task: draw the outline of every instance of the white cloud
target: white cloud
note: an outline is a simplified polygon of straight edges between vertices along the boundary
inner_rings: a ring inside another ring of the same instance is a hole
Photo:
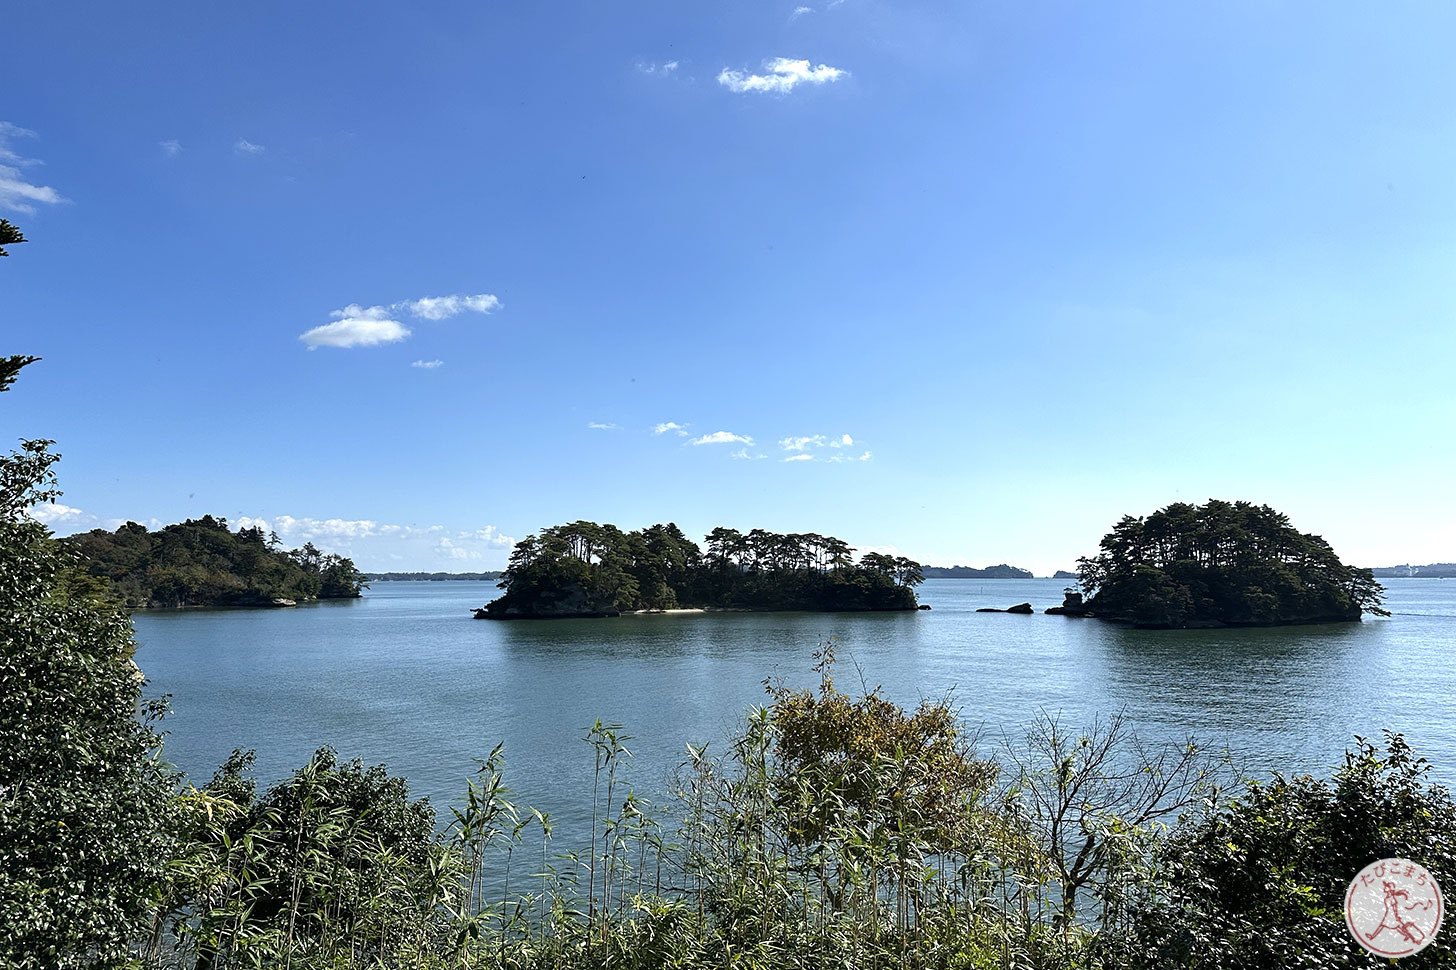
[[[807,436],[787,437],[780,439],[779,444],[782,449],[789,451],[805,451],[812,448],[821,448],[825,447],[836,449],[853,446],[855,442],[852,436],[846,433],[836,436],[815,435]]]
[[[590,421],[587,425],[588,429],[599,430],[619,430],[621,426],[615,423]]]
[[[260,144],[259,145],[241,137],[234,145],[236,153],[247,155],[258,155],[266,152],[266,147]]]
[[[242,516],[231,522],[232,527],[242,529],[257,526],[267,532],[276,532],[285,544],[294,545],[313,541],[338,544],[381,537],[396,539],[435,538],[437,546],[442,540],[457,545],[462,543],[499,548],[509,548],[515,545],[516,539],[502,534],[492,524],[473,530],[449,530],[440,524],[423,526],[383,523],[375,520],[331,518],[325,519],[280,515],[273,518]]]
[[[818,435],[786,437],[779,440],[780,449],[791,453],[782,461],[801,461],[820,460],[835,463],[871,460],[871,452],[865,451],[858,456],[845,453],[844,449],[852,447],[856,444],[855,439],[848,432],[834,436]],[[828,454],[816,455],[816,449],[826,449]]]
[[[299,339],[312,350],[322,346],[341,348],[350,348],[362,346],[373,346],[401,341],[408,337],[412,331],[397,321],[365,315],[345,315],[334,322],[313,328],[300,335]],[[347,311],[334,311],[336,316]]]
[[[411,330],[395,318],[401,310],[421,319],[442,320],[464,312],[489,313],[501,307],[500,301],[492,294],[458,294],[397,302],[386,306],[378,305],[366,307],[354,303],[330,313],[336,322],[316,327],[299,336],[312,349],[322,346],[348,348],[397,342],[410,336]],[[440,362],[416,362],[413,366],[425,367],[440,366]]]
[[[808,6],[797,6],[789,17],[791,21],[796,20],[802,16],[814,13],[814,9]]]
[[[444,365],[443,360],[435,359],[433,360],[417,360],[412,362],[410,366],[414,368],[423,369],[436,369]]]
[[[59,503],[47,503],[31,507],[27,512],[31,518],[48,526],[55,527],[75,524],[93,518],[80,509]]]
[[[70,535],[98,528],[113,531],[136,519],[116,518],[103,519],[81,509],[57,503],[48,503],[30,508],[26,512],[31,518],[44,524],[60,535]],[[153,531],[161,528],[166,524],[153,517],[140,522]]]
[[[637,64],[639,72],[649,75],[670,75],[676,72],[679,66],[679,61],[673,60],[661,63],[641,62]]]
[[[442,537],[435,545],[436,552],[449,558],[457,560],[464,560],[472,558],[480,558],[482,554],[477,550],[472,557],[472,551],[466,548],[457,546],[449,537]]]
[[[688,436],[687,425],[682,425],[675,422],[664,422],[656,425],[653,429],[653,435],[660,435],[671,432],[681,436]]]
[[[753,446],[754,440],[751,436],[741,435],[726,431],[717,431],[694,439],[689,443],[696,446],[712,444],[730,444],[735,443]]]
[[[492,547],[509,549],[515,546],[517,539],[500,533],[494,526],[487,526],[483,528],[468,532],[462,532],[457,535],[457,539],[471,541],[482,542]]]
[[[458,532],[451,536],[441,536],[434,545],[434,550],[437,554],[455,562],[484,560],[493,551],[512,548],[517,541],[513,538],[499,533],[492,525],[479,530]]]
[[[731,454],[730,458],[737,460],[759,460],[768,457],[761,453],[750,453],[747,448],[742,448]]]
[[[392,308],[405,310],[415,317],[432,321],[445,319],[466,311],[482,313],[489,313],[500,308],[501,304],[497,297],[491,294],[478,294],[474,295],[456,294],[437,297],[425,297],[410,301],[404,301],[394,304]]]
[[[266,533],[275,531],[284,547],[297,547],[311,541],[325,551],[350,556],[364,570],[378,569],[384,563],[391,563],[387,568],[425,571],[466,569],[472,571],[503,568],[506,554],[516,544],[516,538],[501,533],[493,524],[471,529],[448,528],[442,525],[407,525],[364,519],[354,520],[338,518],[321,519],[281,515],[274,517],[241,517],[230,523],[236,529],[258,526]]]
[[[299,518],[288,515],[280,515],[270,520],[259,517],[242,516],[230,523],[234,528],[241,529],[259,527],[265,532],[276,532],[286,544],[298,544],[311,541],[342,542],[383,534],[400,534],[405,527],[382,526],[375,520],[362,520]]]
[[[159,142],[159,146],[164,153],[170,157],[174,157],[180,154],[183,149],[181,144],[178,140],[172,139]]]
[[[11,148],[12,139],[35,138],[35,132],[0,120],[0,210],[7,210],[28,215],[36,211],[35,204],[59,204],[67,201],[54,188],[34,183],[22,172],[22,168],[41,165],[40,161],[23,157]]]
[[[847,75],[847,71],[823,64],[813,67],[807,59],[792,59],[779,57],[766,62],[764,68],[768,74],[748,74],[725,67],[717,77],[718,83],[736,93],[788,93],[801,83],[820,85],[836,81]]]

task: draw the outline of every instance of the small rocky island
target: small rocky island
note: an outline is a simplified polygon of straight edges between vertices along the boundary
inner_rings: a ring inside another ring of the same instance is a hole
[[[1266,505],[1212,500],[1201,506],[1178,502],[1142,518],[1126,516],[1101,541],[1098,555],[1079,560],[1079,591],[1069,589],[1063,605],[1045,612],[1078,617],[1095,617],[1147,628],[1248,627],[1359,621],[1364,613],[1390,615],[1381,606],[1381,588],[1369,570],[1344,565],[1323,538],[1294,530],[1288,517]]]
[[[323,553],[309,543],[296,550],[284,550],[276,535],[268,535],[258,526],[231,531],[225,518],[208,515],[153,531],[132,521],[111,532],[97,529],[61,540],[79,555],[79,579],[96,585],[99,593],[113,598],[129,608],[224,607],[289,607],[312,600],[358,598],[366,580],[350,559]]]
[[[720,526],[707,535],[702,549],[671,522],[627,533],[610,524],[579,521],[542,530],[516,544],[501,582],[502,596],[473,612],[478,619],[538,619],[616,616],[626,612],[658,612],[682,609],[757,611],[906,611],[920,608],[913,588],[923,582],[922,567],[912,560],[878,553],[860,554],[840,539],[814,534],[777,534],[757,528],[746,533]]]

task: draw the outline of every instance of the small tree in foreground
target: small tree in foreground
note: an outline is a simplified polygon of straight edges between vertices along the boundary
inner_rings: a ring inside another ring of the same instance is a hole
[[[171,784],[157,756],[160,739],[148,722],[159,711],[143,703],[141,674],[131,659],[135,643],[127,615],[93,597],[77,595],[68,580],[72,563],[45,526],[26,516],[26,509],[57,497],[49,441],[25,441],[20,450],[0,457],[0,915],[0,965],[18,968],[78,968],[116,965],[126,957],[128,940],[141,925],[169,851],[165,825]]]

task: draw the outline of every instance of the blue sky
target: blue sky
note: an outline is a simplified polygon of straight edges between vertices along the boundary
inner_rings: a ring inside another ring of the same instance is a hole
[[[65,508],[44,511],[60,532],[126,519],[167,522],[205,513],[261,520],[377,569],[487,569],[502,565],[513,537],[579,517],[634,527],[671,519],[696,536],[717,524],[824,533],[939,564],[1012,562],[1042,572],[1073,565],[1120,515],[1213,496],[1270,503],[1362,565],[1454,559],[1456,280],[1456,8],[1448,4],[788,2],[777,3],[11,5],[5,12],[6,89],[0,96],[0,211],[31,238],[0,264],[0,350],[43,356],[3,402],[0,436],[57,438]]]

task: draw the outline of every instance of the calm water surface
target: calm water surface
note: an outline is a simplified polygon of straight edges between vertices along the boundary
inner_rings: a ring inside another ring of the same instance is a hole
[[[379,583],[361,600],[274,611],[184,611],[137,613],[138,659],[155,693],[171,694],[167,756],[201,783],[235,746],[255,748],[262,781],[284,776],[325,743],[347,756],[386,764],[441,808],[457,796],[478,759],[503,740],[509,781],[522,801],[549,810],[572,829],[589,806],[592,760],[582,729],[597,719],[620,722],[634,738],[631,780],[641,791],[657,792],[688,741],[722,742],[750,706],[763,703],[765,678],[813,685],[811,653],[827,638],[839,644],[841,688],[881,685],[888,697],[906,705],[948,693],[989,740],[1019,733],[1037,710],[1059,711],[1075,723],[1123,709],[1145,738],[1181,738],[1190,733],[1211,745],[1228,746],[1251,771],[1330,770],[1354,733],[1376,737],[1384,726],[1405,733],[1448,785],[1456,778],[1456,580],[1389,580],[1386,606],[1397,615],[1355,624],[1238,631],[1134,631],[1098,622],[1041,615],[975,614],[974,609],[1029,601],[1039,609],[1061,602],[1061,581],[930,580],[919,593],[934,611],[903,614],[677,614],[598,620],[508,623],[473,621],[467,611],[498,594],[491,583]]]

